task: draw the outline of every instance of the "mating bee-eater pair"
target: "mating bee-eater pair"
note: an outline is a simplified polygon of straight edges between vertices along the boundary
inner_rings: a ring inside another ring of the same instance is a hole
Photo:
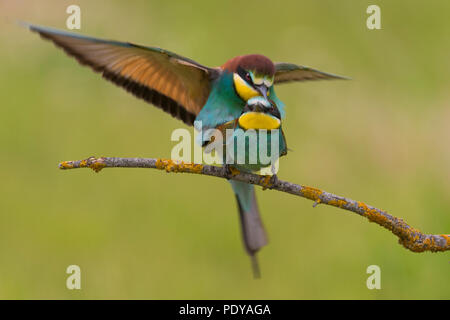
[[[187,58],[160,48],[143,46],[122,42],[98,39],[39,26],[27,25],[31,31],[37,32],[44,38],[50,40],[68,54],[76,58],[81,64],[90,66],[93,70],[102,74],[104,78],[122,87],[137,97],[161,109],[187,124],[201,123],[201,130],[216,128],[255,129],[281,129],[281,120],[285,115],[285,107],[276,94],[274,85],[297,81],[346,78],[290,63],[274,63],[267,57],[257,54],[239,56],[231,59],[219,67],[207,67]],[[255,254],[268,242],[257,204],[253,185],[230,180],[237,201],[243,241],[246,251],[252,259],[254,274],[259,275]],[[225,170],[229,170],[233,167],[239,170],[256,171],[265,165],[258,163],[251,165],[234,164],[224,166]],[[279,141],[279,156],[285,155],[288,151],[283,133]],[[208,141],[202,141],[204,146]]]

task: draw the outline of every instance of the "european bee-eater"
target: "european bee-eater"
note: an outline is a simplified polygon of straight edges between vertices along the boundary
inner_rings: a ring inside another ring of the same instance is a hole
[[[130,43],[98,39],[39,26],[28,25],[30,30],[38,33],[44,38],[50,40],[69,55],[74,57],[83,65],[87,65],[107,79],[136,96],[150,103],[189,125],[199,122],[202,130],[215,128],[254,129],[281,129],[281,120],[285,114],[285,107],[275,93],[274,85],[297,81],[346,78],[290,63],[274,63],[267,57],[257,54],[237,56],[219,67],[207,67],[187,58],[160,48],[143,46]],[[255,273],[259,273],[255,256],[259,249],[267,244],[267,237],[260,216],[253,185],[230,180],[238,205],[243,241],[247,252],[252,259]],[[231,165],[239,170],[254,171],[259,170],[262,165],[258,163],[254,165]],[[284,134],[279,139],[279,156],[286,155],[287,149]]]

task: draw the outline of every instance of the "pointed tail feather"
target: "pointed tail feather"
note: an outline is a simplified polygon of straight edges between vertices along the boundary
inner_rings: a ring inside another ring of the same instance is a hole
[[[256,253],[264,246],[268,243],[267,237],[260,215],[255,195],[254,186],[245,183],[234,181],[230,181],[236,196],[241,226],[242,235],[244,246],[252,261],[253,274],[257,278],[259,278],[260,274]]]

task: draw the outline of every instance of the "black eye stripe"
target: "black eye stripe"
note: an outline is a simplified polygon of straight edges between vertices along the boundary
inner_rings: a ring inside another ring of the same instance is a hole
[[[253,84],[250,76],[248,75],[250,74],[241,67],[238,67],[237,70],[238,75],[243,79],[247,81],[251,84]]]

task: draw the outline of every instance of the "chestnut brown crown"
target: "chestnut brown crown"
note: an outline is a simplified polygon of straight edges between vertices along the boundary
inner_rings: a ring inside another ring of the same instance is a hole
[[[261,74],[271,76],[275,75],[275,66],[273,62],[268,58],[263,55],[257,54],[253,54],[247,55],[238,56],[229,60],[223,65],[222,64],[222,69],[226,70],[230,72],[237,72],[239,67],[245,70],[251,70],[258,74]]]

